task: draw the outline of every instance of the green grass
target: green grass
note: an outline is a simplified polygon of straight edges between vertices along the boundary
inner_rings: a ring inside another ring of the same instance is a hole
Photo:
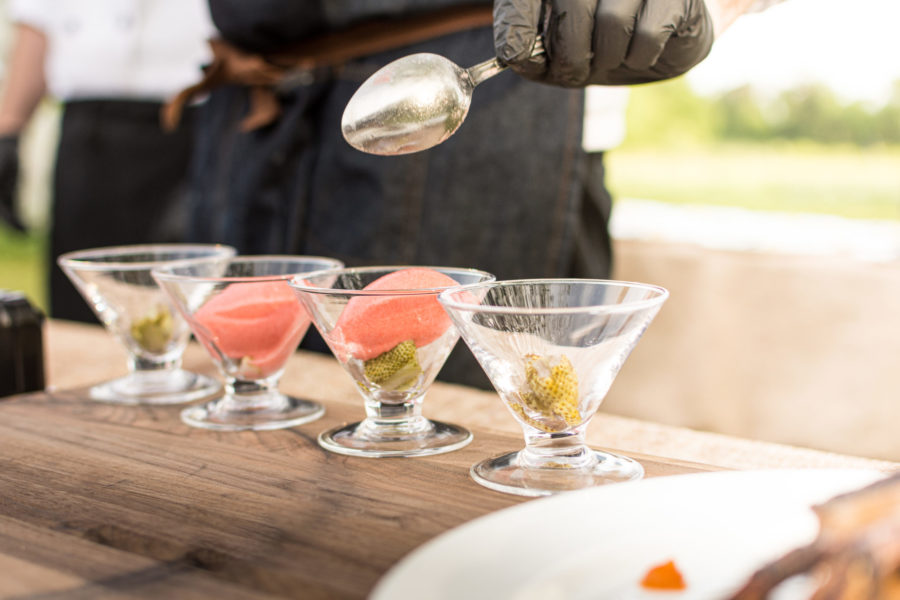
[[[24,292],[33,303],[46,310],[47,304],[44,262],[43,258],[46,244],[46,236],[42,234],[23,235],[10,230],[3,225],[0,225],[0,289]]]
[[[745,207],[760,210],[825,213],[854,218],[900,220],[900,148],[864,150],[859,148],[763,144],[757,145],[727,145],[699,148],[665,149],[620,148],[608,153],[608,184],[615,196],[658,200],[663,202]]]

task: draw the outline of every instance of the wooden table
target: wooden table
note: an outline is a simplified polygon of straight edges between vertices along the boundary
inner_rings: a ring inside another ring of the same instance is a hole
[[[85,385],[124,372],[124,354],[100,328],[51,321],[46,334],[49,391],[0,401],[0,598],[363,598],[390,567],[416,547],[453,527],[490,512],[528,500],[483,489],[468,478],[468,466],[482,458],[522,446],[519,430],[494,393],[436,383],[426,404],[426,415],[469,426],[476,439],[463,450],[435,457],[382,460],[346,457],[321,450],[314,441],[320,430],[362,417],[362,406],[353,384],[331,357],[301,353],[292,358],[281,387],[284,391],[325,402],[328,411],[324,419],[291,429],[267,432],[221,433],[192,429],[179,421],[179,407],[119,407],[86,400]],[[588,437],[594,445],[616,447],[643,463],[649,477],[726,468],[779,467],[860,467],[894,471],[899,465],[681,430],[599,414]],[[199,347],[191,346],[184,358],[187,367],[213,374],[212,366]]]

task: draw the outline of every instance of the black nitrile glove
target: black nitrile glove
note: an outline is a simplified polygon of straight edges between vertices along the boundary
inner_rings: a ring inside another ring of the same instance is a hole
[[[19,170],[18,149],[18,136],[17,135],[0,136],[0,220],[16,230],[25,231],[26,227],[18,217],[15,206]]]
[[[711,18],[702,0],[542,0],[494,0],[494,37],[497,56],[513,70],[528,79],[565,87],[582,87],[588,85],[626,85],[667,79],[684,73],[704,59],[712,46],[714,35]],[[535,38],[543,34],[546,53],[531,58]]]

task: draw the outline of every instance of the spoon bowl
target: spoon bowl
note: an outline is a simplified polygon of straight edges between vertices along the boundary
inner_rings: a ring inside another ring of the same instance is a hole
[[[343,113],[342,130],[344,137],[353,147],[368,153],[383,155],[400,155],[424,150],[441,143],[456,131],[467,115],[475,85],[468,71],[441,56],[425,52],[404,57],[385,66],[364,82],[351,99]]]
[[[364,82],[349,101],[342,116],[341,128],[345,139],[352,147],[367,153],[379,155],[401,155],[425,150],[440,144],[456,132],[468,114],[474,88],[481,82],[507,69],[495,58],[465,69],[442,56],[429,53],[418,53],[398,59],[381,68]],[[544,52],[540,38],[534,47],[533,55]]]

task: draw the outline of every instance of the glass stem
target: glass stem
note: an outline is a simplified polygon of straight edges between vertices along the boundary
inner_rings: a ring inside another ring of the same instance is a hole
[[[580,426],[564,432],[550,433],[531,429],[525,433],[526,448],[519,453],[519,459],[529,468],[584,468],[597,461],[595,454],[587,447],[584,438],[587,423]]]
[[[181,367],[182,360],[180,356],[167,361],[151,360],[138,356],[130,355],[128,362],[129,370],[134,373],[151,373],[157,371],[174,371]]]
[[[225,383],[225,395],[220,401],[220,408],[224,410],[243,412],[254,412],[265,410],[279,409],[288,401],[277,391],[278,377],[273,377],[257,380],[245,380],[229,377]]]
[[[383,402],[370,398],[366,398],[365,407],[367,416],[365,420],[367,427],[380,430],[391,430],[405,434],[429,431],[434,427],[422,414],[424,394],[408,400],[394,403]]]
[[[136,356],[130,356],[128,363],[131,381],[136,385],[146,389],[156,388],[160,389],[164,389],[172,385],[172,374],[181,368],[181,357],[165,361],[160,361],[150,360]]]

